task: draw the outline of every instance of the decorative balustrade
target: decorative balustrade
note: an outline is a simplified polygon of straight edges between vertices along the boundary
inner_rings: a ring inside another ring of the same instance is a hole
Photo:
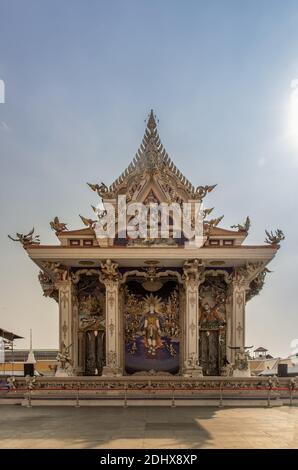
[[[85,404],[89,401],[106,401],[106,404],[114,404],[115,399],[120,404],[127,406],[141,400],[145,402],[148,401],[173,406],[187,402],[195,404],[199,402],[217,406],[230,405],[234,403],[238,405],[240,401],[249,402],[250,405],[264,403],[268,406],[275,404],[295,404],[298,398],[298,379],[294,378],[260,377],[239,378],[233,377],[211,377],[189,378],[174,376],[125,376],[123,377],[67,377],[63,378],[51,377],[17,377],[8,379],[6,384],[2,383],[0,394],[1,402],[8,402],[3,398],[12,399],[27,400],[27,406],[31,406],[34,401],[38,404],[42,400],[44,405],[44,400],[71,400],[77,407],[81,403]]]

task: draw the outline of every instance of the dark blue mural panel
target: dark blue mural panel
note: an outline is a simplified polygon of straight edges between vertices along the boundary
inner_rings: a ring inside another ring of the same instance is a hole
[[[179,373],[179,340],[180,336],[179,313],[179,298],[178,289],[176,283],[170,281],[164,284],[157,292],[151,293],[145,290],[142,284],[134,281],[127,284],[125,294],[125,306],[124,310],[125,320],[125,369],[128,374],[145,371],[167,372],[174,374]]]

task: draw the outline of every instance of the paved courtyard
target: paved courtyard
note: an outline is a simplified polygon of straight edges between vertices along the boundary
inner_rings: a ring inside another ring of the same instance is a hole
[[[294,448],[298,448],[298,407],[258,408],[232,408],[226,409],[193,407],[189,408],[134,408],[88,407],[84,408],[64,407],[38,407],[28,408],[14,405],[0,405],[0,448],[146,448]]]

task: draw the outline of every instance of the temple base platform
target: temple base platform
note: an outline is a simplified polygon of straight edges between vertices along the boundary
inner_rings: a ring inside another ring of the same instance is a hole
[[[293,386],[293,380],[289,378],[274,378],[252,377],[243,378],[229,377],[201,377],[191,378],[180,376],[143,376],[93,377],[38,377],[31,383],[29,378],[15,378],[12,388],[2,388],[0,396],[0,404],[11,403],[27,406],[124,406],[214,406],[218,407],[225,406],[278,406],[298,403],[298,388]]]

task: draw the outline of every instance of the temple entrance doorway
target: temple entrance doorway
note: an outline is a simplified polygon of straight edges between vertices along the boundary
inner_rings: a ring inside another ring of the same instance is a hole
[[[219,330],[212,330],[200,329],[199,352],[199,363],[203,370],[203,375],[212,376],[220,375],[220,359],[219,336]]]
[[[227,284],[223,274],[214,272],[213,275],[207,275],[205,281],[200,285],[199,296],[200,294],[199,345],[199,363],[203,370],[203,375],[212,376],[220,375],[221,370],[226,362],[226,320],[227,314],[226,310],[227,298]]]
[[[106,302],[105,295],[105,287],[99,280],[97,271],[90,270],[87,275],[85,271],[78,270],[76,274],[77,278],[76,284],[78,304],[78,350],[79,366],[82,374],[90,376],[95,375],[101,375],[105,362],[105,306]]]
[[[124,368],[126,374],[157,373],[163,373],[178,374],[180,367],[180,357],[179,353],[180,345],[179,293],[179,287],[177,281],[165,280],[153,286],[157,290],[149,291],[152,286],[143,280],[136,280],[127,282],[125,286],[124,297]]]
[[[105,356],[105,334],[104,330],[99,331],[97,330],[87,330],[85,333],[85,375],[101,375],[104,364]]]

